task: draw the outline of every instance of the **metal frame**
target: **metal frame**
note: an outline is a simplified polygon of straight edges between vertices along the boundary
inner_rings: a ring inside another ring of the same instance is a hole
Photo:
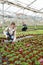
[[[38,0],[36,0],[32,1],[29,5],[26,6],[28,7],[32,5],[33,3],[37,1]]]
[[[5,1],[3,2],[9,5],[13,5],[19,7],[23,9],[24,7],[24,9],[32,11],[36,13],[43,13],[43,12],[41,12],[38,10],[34,9],[30,7],[25,7],[15,3],[7,1]],[[38,0],[35,0],[28,5],[29,6]]]
[[[36,13],[43,13],[43,12],[41,12],[32,8],[28,7],[24,7],[18,4],[17,4],[7,1],[8,4],[17,6],[18,7],[26,9],[32,11]]]
[[[16,14],[17,16],[17,12],[18,12],[22,9],[23,9],[23,14],[24,16],[24,11],[25,9],[31,11],[35,13],[43,14],[43,12],[40,11],[43,9],[42,7],[40,10],[38,10],[34,9],[28,6],[31,6],[34,2],[38,1],[36,0],[32,1],[31,3],[26,6],[26,7],[16,3],[10,2],[7,0],[0,0],[0,1],[2,4],[2,10],[3,16],[2,14],[3,18],[3,23],[4,21],[4,16],[5,18],[4,13],[5,12],[7,12],[12,13],[8,11],[7,10],[9,7],[10,9],[10,6],[6,9],[5,10],[4,12],[4,6],[5,2],[6,4],[16,6],[19,8],[22,8],[18,10],[19,11],[14,12],[11,14]],[[18,2],[22,3],[23,2],[17,1]],[[25,3],[24,2],[24,4],[25,4]],[[8,16],[8,15],[7,14],[7,16]]]

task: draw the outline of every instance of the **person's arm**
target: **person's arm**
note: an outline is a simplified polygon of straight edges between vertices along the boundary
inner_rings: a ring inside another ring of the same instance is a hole
[[[13,42],[17,41],[16,40],[16,30],[14,33],[14,37]]]
[[[16,40],[16,33],[17,27],[15,27],[14,32],[14,37],[13,42],[17,41]]]
[[[5,29],[3,32],[6,37],[7,37],[8,27],[6,28]]]

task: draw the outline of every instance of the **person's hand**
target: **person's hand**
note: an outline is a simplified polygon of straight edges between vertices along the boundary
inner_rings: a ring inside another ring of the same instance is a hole
[[[8,35],[7,38],[8,41],[10,39]]]
[[[15,44],[15,42],[12,42],[12,44]]]

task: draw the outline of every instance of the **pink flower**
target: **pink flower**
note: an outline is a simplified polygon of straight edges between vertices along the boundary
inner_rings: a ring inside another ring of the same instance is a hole
[[[31,44],[27,44],[27,47],[31,46],[29,45]]]
[[[22,52],[24,50],[21,48],[20,47],[19,52]]]
[[[39,62],[42,63],[43,63],[43,59],[40,59]]]

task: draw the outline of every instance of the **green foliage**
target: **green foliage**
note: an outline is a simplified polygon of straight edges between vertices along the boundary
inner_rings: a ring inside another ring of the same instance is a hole
[[[14,65],[15,64],[20,64],[22,62],[20,61],[15,61]]]
[[[2,63],[5,65],[6,64],[7,65],[7,62]]]
[[[28,63],[24,62],[22,62],[21,65],[30,65]]]
[[[40,62],[39,61],[35,61],[35,65],[40,65]]]
[[[25,58],[20,58],[20,61],[25,61]]]

